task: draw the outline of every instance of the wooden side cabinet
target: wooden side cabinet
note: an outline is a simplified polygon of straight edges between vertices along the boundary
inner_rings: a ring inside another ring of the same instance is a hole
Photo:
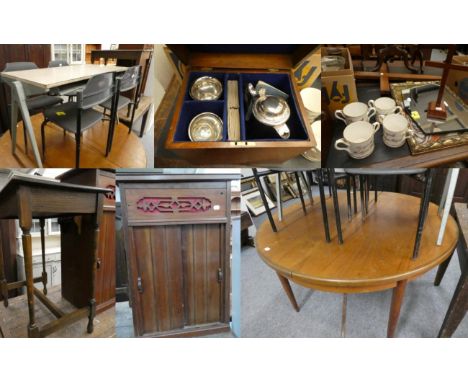
[[[115,174],[112,170],[90,169],[73,169],[65,173],[57,178],[64,182],[109,189],[109,192],[104,196],[103,212],[100,223],[100,230],[98,242],[98,248],[97,265],[95,285],[96,311],[99,313],[113,307],[116,300],[116,264],[115,225]],[[70,265],[73,269],[73,252],[72,247],[70,252],[72,256],[68,259],[61,260],[72,264]]]
[[[124,239],[129,269],[129,286],[132,304],[135,336],[168,337],[205,335],[230,330],[230,272],[231,180],[238,179],[236,175],[178,175],[138,173],[128,173],[117,171],[117,181],[122,201]]]

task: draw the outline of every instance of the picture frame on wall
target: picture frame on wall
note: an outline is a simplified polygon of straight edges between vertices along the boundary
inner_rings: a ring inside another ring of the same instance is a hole
[[[265,207],[261,198],[260,191],[256,188],[249,192],[243,192],[242,195],[245,201],[247,207],[251,213],[255,216],[257,216],[265,212]],[[268,205],[270,209],[275,207],[275,205],[267,195],[265,195]]]

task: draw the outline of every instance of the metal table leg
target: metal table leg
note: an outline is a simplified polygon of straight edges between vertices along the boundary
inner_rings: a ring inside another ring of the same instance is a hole
[[[441,224],[437,240],[437,246],[442,244],[446,226],[451,207],[459,173],[459,168],[450,168],[448,171],[444,188],[444,192],[445,196],[442,197],[445,203]],[[442,203],[442,201],[439,207],[439,214]]]
[[[282,194],[281,189],[282,191],[281,176],[281,172],[279,172],[275,175],[277,175],[276,190],[278,219],[280,221],[282,221],[283,215],[283,210],[281,194]]]
[[[35,160],[38,167],[43,168],[42,162],[37,145],[29,112],[26,102],[26,97],[21,82],[17,81],[10,82],[11,92],[11,100],[12,104],[11,111],[11,120],[12,142],[12,154],[15,155],[17,134],[17,116],[18,106],[22,116],[24,128],[30,140]]]
[[[252,168],[253,174],[256,180],[257,184],[263,204],[264,204],[267,215],[271,226],[273,231],[277,233],[277,229],[267,200],[264,192],[258,172],[256,168]]]
[[[329,182],[331,185],[332,195],[334,207],[335,217],[337,232],[338,240],[339,244],[342,244],[343,242],[340,213],[337,192],[335,176],[335,173],[333,168],[328,169],[329,178]]]
[[[331,242],[330,235],[328,219],[326,203],[325,196],[325,192],[323,182],[323,171],[322,169],[318,169],[318,178],[319,190],[320,196],[320,200],[322,211],[323,222],[324,226],[326,242]]]

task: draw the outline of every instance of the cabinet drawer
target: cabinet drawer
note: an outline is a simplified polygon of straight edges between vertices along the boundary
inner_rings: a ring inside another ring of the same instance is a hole
[[[226,188],[199,189],[197,188],[150,188],[145,188],[125,189],[125,197],[129,223],[137,221],[154,222],[163,222],[166,224],[172,222],[188,222],[212,220],[226,218],[227,213],[226,206]]]

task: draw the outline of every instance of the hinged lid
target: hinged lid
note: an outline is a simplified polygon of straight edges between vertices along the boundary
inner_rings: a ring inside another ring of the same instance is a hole
[[[167,44],[167,47],[186,65],[193,67],[252,69],[265,69],[270,70],[291,69],[316,48],[319,45],[303,44],[195,44]]]

